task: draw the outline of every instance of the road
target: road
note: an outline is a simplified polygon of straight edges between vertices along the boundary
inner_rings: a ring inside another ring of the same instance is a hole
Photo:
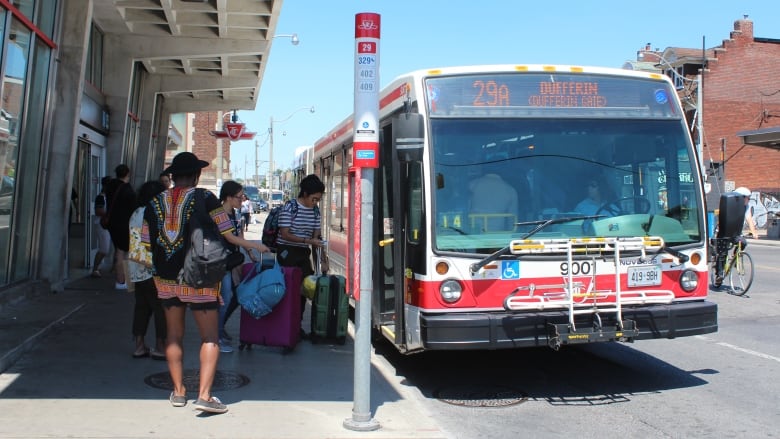
[[[719,304],[719,333],[671,340],[640,341],[633,344],[608,343],[563,348],[557,352],[545,348],[513,351],[461,352],[438,352],[401,357],[390,345],[376,345],[377,352],[406,384],[418,388],[423,402],[443,429],[456,438],[505,437],[589,437],[610,438],[643,437],[663,438],[760,437],[767,438],[780,437],[780,410],[777,403],[780,390],[780,342],[773,332],[780,326],[780,247],[753,245],[747,249],[753,255],[757,271],[756,281],[746,297],[738,297],[713,291],[710,298]]]

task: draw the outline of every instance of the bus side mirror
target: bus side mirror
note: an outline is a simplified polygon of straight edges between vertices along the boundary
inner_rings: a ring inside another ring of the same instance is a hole
[[[393,141],[392,145],[394,153],[397,159],[402,162],[417,162],[422,161],[424,140],[424,124],[423,115],[416,113],[406,113],[398,116],[393,119],[392,128],[392,133]]]
[[[730,192],[720,195],[717,238],[726,238],[735,237],[741,235],[745,217],[746,207],[745,201],[747,197],[735,192]]]

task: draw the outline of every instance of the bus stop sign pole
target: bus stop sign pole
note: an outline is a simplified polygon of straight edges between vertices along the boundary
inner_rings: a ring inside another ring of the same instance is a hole
[[[359,295],[355,295],[356,306],[354,364],[354,398],[352,416],[343,422],[344,428],[355,431],[371,431],[379,429],[381,425],[371,416],[370,401],[371,337],[372,279],[373,266],[371,256],[373,252],[373,215],[374,170],[379,164],[379,139],[378,130],[379,100],[378,96],[379,80],[378,67],[379,61],[380,15],[375,13],[357,13],[355,17],[355,76],[353,134],[353,165],[360,168],[360,241],[359,250],[361,257],[354,259],[361,261],[359,268]]]

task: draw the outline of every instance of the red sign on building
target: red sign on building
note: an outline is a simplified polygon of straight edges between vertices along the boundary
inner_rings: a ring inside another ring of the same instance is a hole
[[[226,138],[232,141],[253,139],[257,133],[253,132],[245,132],[246,127],[244,123],[232,122],[234,123],[225,123],[223,131],[210,130],[210,134],[219,139],[223,139]]]

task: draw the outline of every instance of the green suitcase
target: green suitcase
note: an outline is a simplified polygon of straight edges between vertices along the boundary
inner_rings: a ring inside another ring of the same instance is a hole
[[[345,290],[346,280],[344,276],[338,275],[322,275],[317,279],[315,296],[312,301],[311,314],[311,340],[313,344],[323,341],[334,341],[339,344],[344,344],[346,340],[348,313],[348,297]]]

